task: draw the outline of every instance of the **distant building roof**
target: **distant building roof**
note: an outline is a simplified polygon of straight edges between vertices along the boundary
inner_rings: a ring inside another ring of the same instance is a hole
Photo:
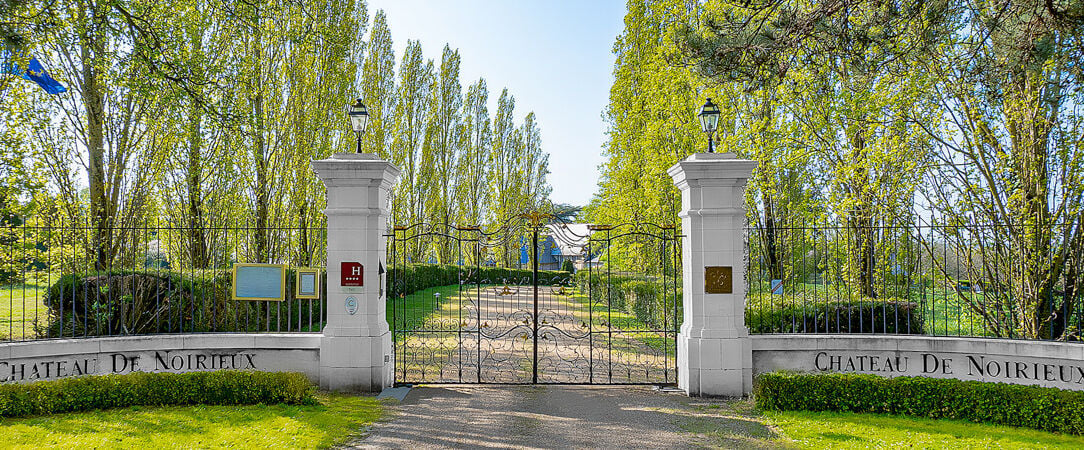
[[[547,225],[548,231],[561,255],[568,257],[582,255],[583,247],[588,243],[590,234],[589,224],[584,223],[572,223],[568,224],[555,224]]]

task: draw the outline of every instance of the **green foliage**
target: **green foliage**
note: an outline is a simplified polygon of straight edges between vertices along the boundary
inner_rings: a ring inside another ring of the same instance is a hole
[[[190,272],[118,271],[64,275],[49,288],[43,303],[50,309],[48,321],[38,332],[43,337],[145,334],[187,332],[224,332],[261,330],[301,331],[320,331],[322,301],[294,299],[295,272],[288,268],[286,276],[286,299],[282,302],[232,301],[232,272],[222,270],[211,270]],[[310,321],[315,329],[308,329]]]
[[[34,222],[50,229],[66,229],[61,243],[49,246],[66,271],[124,269],[144,251],[157,250],[173,269],[212,269],[231,261],[284,262],[300,266],[320,265],[324,258],[324,189],[308,163],[338,152],[354,152],[355,144],[342,104],[358,96],[369,106],[370,122],[361,146],[404,169],[392,206],[395,223],[437,222],[479,225],[502,217],[492,214],[488,183],[494,178],[485,79],[473,79],[464,102],[457,50],[446,45],[439,66],[425,57],[420,41],[410,41],[397,68],[391,29],[382,10],[371,16],[366,2],[295,2],[276,0],[219,7],[201,1],[149,2],[82,2],[62,0],[45,4],[21,1],[0,6],[21,21],[0,25],[36,31],[30,50],[68,90],[64,102],[54,102],[17,77],[0,77],[0,218],[6,214],[9,189],[23,202],[33,190],[51,207],[36,209]],[[501,170],[508,182],[509,210],[518,213],[548,202],[546,156],[541,146],[539,120],[530,112],[518,123],[510,108],[502,125],[519,138],[501,141],[510,158]],[[5,257],[19,252],[0,228],[0,274],[14,271]],[[82,123],[84,127],[55,127],[57,122]],[[150,224],[160,222],[171,231],[151,230]]]
[[[754,384],[754,395],[757,407],[764,410],[840,411],[912,415],[920,417],[954,419],[1030,428],[1078,435],[1084,433],[1084,392],[1072,391],[1041,387],[921,377],[886,378],[867,374],[810,374],[774,372],[759,375]]]
[[[561,270],[570,273],[570,274],[575,272],[576,270],[572,260],[568,259],[567,259],[562,262],[561,266]]]
[[[658,279],[638,274],[608,274],[604,272],[592,272],[585,270],[575,272],[573,279],[579,292],[587,296],[592,304],[608,305],[615,310],[626,312],[650,327],[658,329],[671,324],[663,323],[668,318],[681,317],[681,290],[679,286],[666,286]]]
[[[410,264],[391,268],[387,274],[389,287],[389,298],[396,298],[434,287],[464,284],[501,285],[528,285],[532,283],[533,274],[532,270],[495,267],[463,267],[452,265],[426,264]],[[539,285],[564,285],[569,283],[572,274],[562,271],[540,271],[538,281]]]
[[[124,407],[139,405],[154,406],[206,404],[213,405],[276,404],[281,403],[300,405],[314,403],[315,388],[303,374],[241,371],[218,371],[214,372],[194,372],[181,374],[137,372],[119,375],[90,376],[32,383],[0,385],[0,417],[16,417]]]
[[[896,299],[825,300],[791,295],[760,295],[747,299],[745,320],[750,333],[871,333],[894,334],[924,334],[924,315],[918,303]]]

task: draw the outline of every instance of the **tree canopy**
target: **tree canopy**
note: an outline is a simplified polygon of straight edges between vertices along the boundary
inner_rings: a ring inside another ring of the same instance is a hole
[[[500,214],[548,205],[545,157],[533,112],[522,123],[514,120],[512,94],[505,90],[506,114],[491,120],[485,79],[460,82],[458,51],[446,44],[437,61],[425,58],[420,41],[410,41],[400,60],[394,52],[392,31],[382,10],[371,15],[364,1],[320,2],[200,0],[160,2],[58,0],[3,2],[0,35],[13,63],[36,57],[69,92],[52,96],[8,73],[0,76],[2,210],[44,227],[82,227],[87,233],[68,236],[85,258],[70,265],[105,269],[140,256],[138,246],[148,222],[184,231],[184,238],[169,244],[174,265],[199,268],[221,263],[222,227],[246,227],[254,239],[238,256],[253,262],[318,263],[322,257],[324,189],[310,169],[308,161],[355,148],[343,108],[358,97],[368,105],[371,120],[361,148],[386,158],[404,170],[393,203],[393,221],[403,224],[422,221],[477,225],[503,219]],[[491,128],[529,137],[498,141],[509,164],[498,167]],[[524,180],[500,195],[491,195],[486,184],[498,178]]]
[[[1019,279],[999,307],[973,305],[996,335],[1063,337],[1071,331],[1054,327],[1057,309],[1071,310],[1076,304],[1075,286],[1084,260],[1084,233],[1081,220],[1082,133],[1080,61],[1084,60],[1084,2],[1002,1],[955,2],[910,0],[871,2],[845,0],[825,2],[783,0],[686,2],[629,0],[624,30],[615,43],[615,80],[607,113],[610,129],[600,190],[588,211],[594,221],[676,221],[676,195],[664,171],[675,162],[707,146],[694,118],[699,105],[709,96],[722,108],[716,147],[760,162],[746,191],[751,229],[750,244],[775,280],[830,272],[857,297],[883,297],[875,270],[902,245],[944,246],[956,239],[978,253],[957,276],[980,280]],[[783,244],[780,235],[814,227],[838,229],[842,267],[800,267],[814,249]],[[898,226],[951,226],[954,231],[934,241],[899,242],[879,230]]]

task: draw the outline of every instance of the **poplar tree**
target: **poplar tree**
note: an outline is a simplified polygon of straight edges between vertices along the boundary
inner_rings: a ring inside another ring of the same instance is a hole
[[[494,164],[491,182],[492,190],[494,194],[491,200],[491,222],[497,222],[510,219],[514,200],[511,195],[514,188],[515,176],[517,166],[516,153],[516,147],[513,141],[515,129],[513,119],[515,100],[505,87],[502,91],[497,103],[498,107],[493,122],[492,130],[493,136],[493,158]]]
[[[549,172],[548,167],[548,154],[542,151],[541,132],[534,112],[530,112],[525,117],[524,121],[519,130],[520,139],[517,159],[522,165],[517,172],[521,174],[521,181],[518,185],[519,195],[519,207],[525,210],[539,210],[545,208],[545,201],[548,197],[550,189],[546,181],[546,176]]]
[[[491,193],[488,187],[492,161],[491,152],[491,130],[488,109],[488,90],[484,78],[480,78],[470,86],[465,99],[462,126],[465,139],[460,156],[459,168],[460,174],[460,213],[465,225],[480,226],[485,217]]]
[[[422,161],[421,148],[424,141],[430,109],[428,104],[429,94],[433,84],[432,64],[425,61],[419,41],[408,41],[399,70],[399,78],[395,118],[395,133],[392,145],[392,160],[402,171],[401,179],[397,186],[393,209],[396,223],[409,224],[422,221],[424,216],[419,204],[422,200],[420,178],[421,180]]]
[[[370,115],[369,123],[362,142],[364,151],[377,154],[384,158],[389,158],[391,152],[389,147],[394,135],[395,93],[395,58],[391,33],[383,10],[378,10],[375,15],[367,46],[368,52],[361,71],[362,80],[361,97],[366,104]]]
[[[434,156],[434,175],[436,179],[434,186],[436,201],[433,206],[433,215],[438,223],[451,225],[455,216],[457,178],[460,172],[456,166],[459,150],[458,136],[462,106],[462,89],[459,79],[459,69],[460,59],[458,51],[454,51],[446,44],[443,50],[439,76],[436,87],[433,92],[435,108],[432,117],[435,135],[433,144]]]

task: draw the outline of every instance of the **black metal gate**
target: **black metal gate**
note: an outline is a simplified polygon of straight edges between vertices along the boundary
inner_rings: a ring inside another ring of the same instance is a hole
[[[676,337],[681,319],[679,237],[674,227],[645,224],[610,226],[566,223],[548,215],[528,214],[487,230],[479,227],[420,224],[396,228],[388,237],[388,319],[394,338],[396,382],[400,383],[605,384],[676,384]]]

